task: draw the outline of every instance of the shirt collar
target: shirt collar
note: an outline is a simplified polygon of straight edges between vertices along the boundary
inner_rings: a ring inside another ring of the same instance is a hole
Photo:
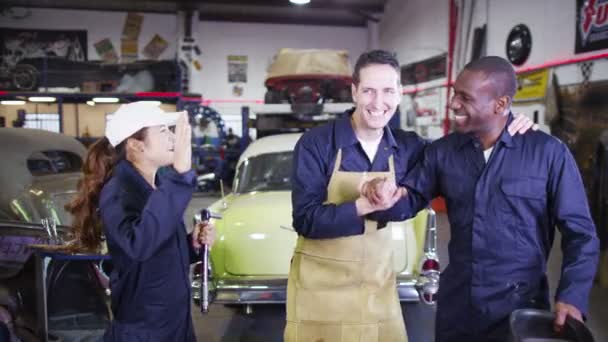
[[[516,141],[513,137],[508,131],[508,129],[507,129],[514,119],[512,112],[509,112],[507,121],[500,137],[499,136],[499,141],[503,143],[505,147],[512,148],[516,147]]]
[[[147,195],[154,190],[153,188],[135,168],[132,163],[127,160],[123,159],[118,162],[115,168],[116,175],[127,180],[143,193]]]
[[[516,147],[516,142],[508,131],[508,127],[514,119],[513,115],[511,112],[508,114],[508,118],[502,132],[497,141],[503,143],[506,147],[511,148]],[[473,144],[476,140],[475,136],[469,133],[467,134],[459,134],[459,138],[457,142],[458,148],[461,149],[468,143],[473,142]]]
[[[355,109],[353,108],[346,111],[340,118],[336,119],[334,126],[334,142],[337,148],[340,148],[354,145],[359,142],[356,136],[351,123],[351,118],[353,113]],[[389,127],[385,125],[381,142],[385,142],[389,147],[397,148],[397,143]]]
[[[470,133],[464,134],[460,133],[456,133],[458,137],[456,143],[458,147],[458,149],[462,149],[463,147],[469,143],[473,143],[475,141],[475,137],[474,135]]]

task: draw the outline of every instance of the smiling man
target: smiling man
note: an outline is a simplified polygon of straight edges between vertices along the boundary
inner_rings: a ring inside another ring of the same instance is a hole
[[[532,308],[550,309],[549,290],[546,274],[547,262],[557,226],[562,234],[563,265],[555,299],[555,325],[558,330],[563,326],[566,316],[581,320],[587,309],[589,294],[597,265],[598,243],[578,168],[568,148],[557,139],[540,131],[513,136],[505,129],[513,120],[510,108],[517,86],[515,72],[509,61],[491,55],[469,63],[457,78],[450,106],[455,115],[456,131],[434,142],[425,149],[423,161],[399,184],[408,186],[409,195],[383,215],[393,212],[414,213],[436,196],[443,196],[446,200],[451,236],[449,244],[449,264],[442,274],[439,288],[436,324],[436,342],[471,342],[506,341],[509,335],[509,316],[515,309]],[[383,193],[382,180],[375,180],[361,186],[369,198],[391,198],[392,193]],[[407,203],[414,205],[411,209],[406,208]]]
[[[421,155],[425,144],[416,134],[392,131],[387,125],[401,101],[401,90],[399,66],[394,54],[377,50],[362,54],[354,67],[352,93],[356,107],[341,118],[304,134],[295,148],[292,182],[293,225],[299,236],[292,261],[288,283],[287,320],[284,341],[407,341],[392,263],[391,237],[389,229],[382,229],[386,224],[366,219],[366,215],[375,211],[390,208],[394,202],[401,198],[401,193],[394,192],[392,202],[374,206],[367,198],[359,196],[359,187],[365,176],[401,178]]]

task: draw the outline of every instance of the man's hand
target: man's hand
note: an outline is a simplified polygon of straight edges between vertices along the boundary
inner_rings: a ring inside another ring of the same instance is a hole
[[[393,194],[396,189],[396,184],[393,182],[388,182],[386,177],[381,178],[375,178],[369,181],[365,182],[361,185],[360,194],[368,198],[372,204],[377,205],[386,201],[388,201]]]
[[[395,183],[385,178],[376,178],[362,184],[360,189],[361,197],[356,202],[358,213],[362,216],[375,211],[390,209],[398,200],[407,195],[407,190],[402,187],[397,187]]]
[[[514,114],[514,119],[508,127],[508,131],[511,136],[514,136],[516,133],[523,134],[531,128],[533,130],[538,130],[538,125],[533,123],[526,115],[519,113]]]
[[[554,328],[556,332],[560,332],[563,328],[567,316],[570,316],[579,321],[583,321],[581,312],[574,306],[563,302],[556,302],[555,306],[556,316],[554,323]]]
[[[192,237],[192,244],[195,249],[201,248],[204,244],[210,247],[213,245],[215,238],[215,228],[213,224],[208,222],[203,223],[199,223],[195,225],[193,230]]]

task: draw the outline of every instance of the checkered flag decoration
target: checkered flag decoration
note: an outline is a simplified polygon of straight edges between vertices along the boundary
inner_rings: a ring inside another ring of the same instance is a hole
[[[580,69],[583,80],[582,83],[584,87],[588,87],[591,75],[592,75],[593,69],[593,61],[586,61],[588,62],[583,62],[579,64]]]

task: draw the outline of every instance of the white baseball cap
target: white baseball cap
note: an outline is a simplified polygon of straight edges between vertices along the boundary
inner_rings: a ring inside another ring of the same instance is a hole
[[[106,125],[105,135],[111,144],[115,147],[142,128],[163,125],[171,126],[175,125],[180,114],[186,112],[165,112],[155,102],[139,101],[121,105]]]

